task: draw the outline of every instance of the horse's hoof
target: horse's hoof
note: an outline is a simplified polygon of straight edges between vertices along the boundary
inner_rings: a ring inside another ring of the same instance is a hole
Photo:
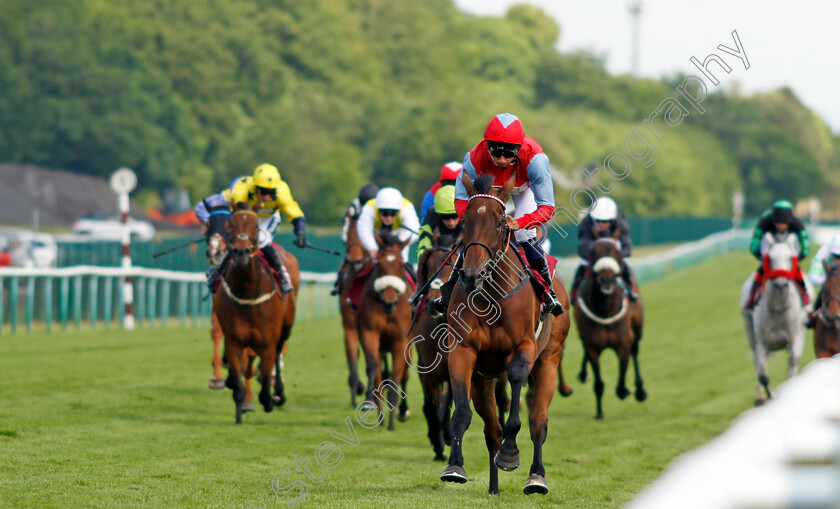
[[[587,374],[581,372],[577,375],[576,379],[582,383],[584,383],[586,382],[588,378]]]
[[[212,390],[223,390],[226,386],[225,379],[221,378],[216,378],[210,377],[208,384],[208,388]]]
[[[450,465],[444,471],[441,475],[441,480],[445,482],[453,482],[461,484],[468,482],[466,476],[464,469],[462,467]]]
[[[248,402],[244,402],[242,406],[242,413],[253,412],[255,411],[255,407],[253,403],[249,401]]]
[[[397,417],[397,418],[400,422],[404,422],[408,421],[411,415],[411,414],[410,410],[405,410],[407,411],[403,414],[404,413],[399,413]]]
[[[635,398],[638,402],[642,402],[646,400],[647,398],[647,392],[642,388],[638,388],[635,393]]]
[[[573,391],[572,387],[570,386],[562,386],[558,388],[558,390],[559,394],[563,397],[568,397],[572,395]]]
[[[360,407],[361,411],[368,411],[373,410],[377,408],[377,405],[373,402],[369,400],[367,400],[362,403]]]
[[[523,489],[524,493],[527,495],[535,494],[546,495],[549,491],[544,479],[543,476],[536,474],[531,474]]]
[[[598,420],[603,420],[604,418],[603,414],[599,413],[600,414],[596,414],[595,419]]]
[[[627,398],[630,394],[630,391],[625,387],[620,387],[616,389],[616,394],[619,399],[623,400]]]
[[[505,471],[513,471],[520,466],[520,458],[517,450],[514,455],[504,455],[501,450],[494,456],[494,462],[497,467]]]
[[[274,402],[275,406],[283,406],[286,401],[286,398],[284,394],[280,394],[280,395],[275,394],[273,397]]]
[[[755,407],[759,407],[764,405],[765,403],[766,405],[766,400],[762,399],[755,399],[754,404]]]
[[[438,453],[435,457],[433,461],[446,461],[448,457],[440,453]]]

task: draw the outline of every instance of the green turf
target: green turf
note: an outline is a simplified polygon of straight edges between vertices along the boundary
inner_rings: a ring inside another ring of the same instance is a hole
[[[434,462],[425,434],[418,377],[412,374],[408,397],[414,416],[394,432],[363,428],[355,421],[345,384],[346,372],[338,321],[302,324],[295,329],[286,364],[288,403],[273,413],[246,414],[243,426],[235,426],[230,391],[212,392],[205,387],[209,375],[210,343],[206,329],[176,329],[17,334],[1,336],[0,374],[0,507],[285,507],[295,495],[277,496],[271,489],[272,478],[286,467],[293,471],[277,484],[281,488],[296,478],[305,482],[309,491],[301,507],[620,507],[658,476],[672,458],[711,439],[753,403],[754,373],[737,304],[740,285],[755,264],[748,255],[729,255],[642,287],[647,319],[640,359],[650,399],[642,404],[614,397],[617,361],[613,352],[605,352],[605,421],[595,421],[592,386],[575,381],[581,358],[580,341],[572,330],[563,367],[576,392],[567,400],[556,395],[549,413],[549,433],[544,454],[550,495],[527,497],[521,492],[533,452],[525,423],[519,437],[523,466],[514,473],[500,472],[500,497],[487,496],[488,464],[480,418],[475,414],[463,447],[469,481],[466,485],[443,484],[438,478],[445,465]],[[337,444],[344,457],[334,469],[326,471],[314,463],[314,449],[327,439]],[[329,435],[334,431],[347,435],[345,418],[349,416],[360,444],[352,447]],[[319,484],[295,471],[294,458],[308,458],[314,475],[324,476]],[[771,361],[771,382],[776,386],[784,375],[785,357],[779,354]],[[800,365],[813,358],[811,335]]]

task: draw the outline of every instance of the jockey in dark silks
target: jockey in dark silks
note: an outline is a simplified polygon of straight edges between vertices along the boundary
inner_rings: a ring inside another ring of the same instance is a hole
[[[541,146],[533,139],[525,135],[523,125],[517,116],[503,112],[492,119],[485,130],[484,139],[465,155],[461,176],[465,173],[473,180],[481,175],[492,175],[493,185],[501,187],[515,174],[515,186],[511,193],[515,208],[514,215],[505,217],[506,223],[514,234],[516,240],[523,249],[530,265],[549,284],[544,310],[556,316],[563,313],[563,308],[552,287],[552,276],[549,272],[548,264],[535,230],[550,220],[555,207],[553,185],[547,156]],[[434,316],[441,316],[446,310],[451,292],[460,272],[462,258],[459,258],[447,283],[441,288],[442,296],[431,303],[430,312]],[[459,174],[456,184],[455,204],[460,217],[468,204],[468,197]]]
[[[772,208],[763,213],[754,230],[750,246],[750,252],[760,261],[762,260],[761,243],[765,233],[778,234],[792,233],[797,236],[800,250],[798,256],[799,260],[806,258],[810,252],[810,242],[803,222],[794,216],[791,202],[787,200],[779,200],[774,203]],[[760,264],[754,278],[749,298],[746,304],[747,309],[751,309],[756,303],[758,290],[762,285],[764,273]],[[805,306],[809,304],[808,293],[805,287],[804,278],[800,278],[797,282],[801,288]]]
[[[348,230],[352,219],[358,220],[364,206],[369,200],[374,199],[380,188],[374,184],[370,183],[360,188],[358,196],[349,204],[345,211],[342,224],[342,241],[346,243],[348,236]],[[346,262],[345,260],[339,269],[337,278],[330,292],[333,295],[338,295],[341,290],[343,272]]]
[[[631,257],[632,249],[629,224],[618,208],[614,200],[608,197],[600,197],[596,202],[592,210],[581,222],[578,227],[578,253],[580,257],[580,264],[574,277],[571,292],[571,298],[573,303],[586,273],[590,248],[595,241],[601,238],[611,238],[617,241],[623,259]],[[626,260],[622,260],[621,275],[619,283],[631,301],[637,300],[638,296],[633,288],[632,276]]]

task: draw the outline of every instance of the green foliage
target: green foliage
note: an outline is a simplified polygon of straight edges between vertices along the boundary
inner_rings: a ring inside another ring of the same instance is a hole
[[[444,161],[459,160],[478,141],[491,115],[507,110],[522,117],[527,133],[543,144],[554,166],[564,171],[599,162],[647,118],[678,83],[609,76],[601,60],[586,53],[563,54],[555,50],[561,28],[539,8],[516,4],[502,17],[475,17],[458,12],[450,0],[421,2],[368,0],[314,0],[306,2],[249,0],[114,2],[106,0],[0,0],[0,141],[6,162],[25,162],[103,176],[124,165],[137,170],[143,190],[173,185],[189,189],[194,201],[216,191],[264,161],[278,165],[308,217],[314,222],[335,223],[354,187],[371,179],[381,185],[396,185],[417,205]],[[787,89],[746,99],[714,94],[706,99],[707,114],[690,116],[691,129],[678,128],[664,140],[656,169],[637,171],[616,190],[624,208],[638,214],[712,213],[739,188],[745,188],[752,213],[780,194],[795,200],[815,193],[829,195],[840,185],[838,141],[818,118]],[[695,186],[712,173],[707,187]],[[685,197],[693,184],[695,200]],[[702,168],[714,161],[714,173]]]

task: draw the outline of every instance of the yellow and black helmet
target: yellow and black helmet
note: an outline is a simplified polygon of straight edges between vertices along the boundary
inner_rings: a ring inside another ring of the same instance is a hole
[[[253,182],[256,187],[271,190],[275,190],[279,187],[281,180],[279,170],[274,165],[268,164],[261,164],[254,170]]]

